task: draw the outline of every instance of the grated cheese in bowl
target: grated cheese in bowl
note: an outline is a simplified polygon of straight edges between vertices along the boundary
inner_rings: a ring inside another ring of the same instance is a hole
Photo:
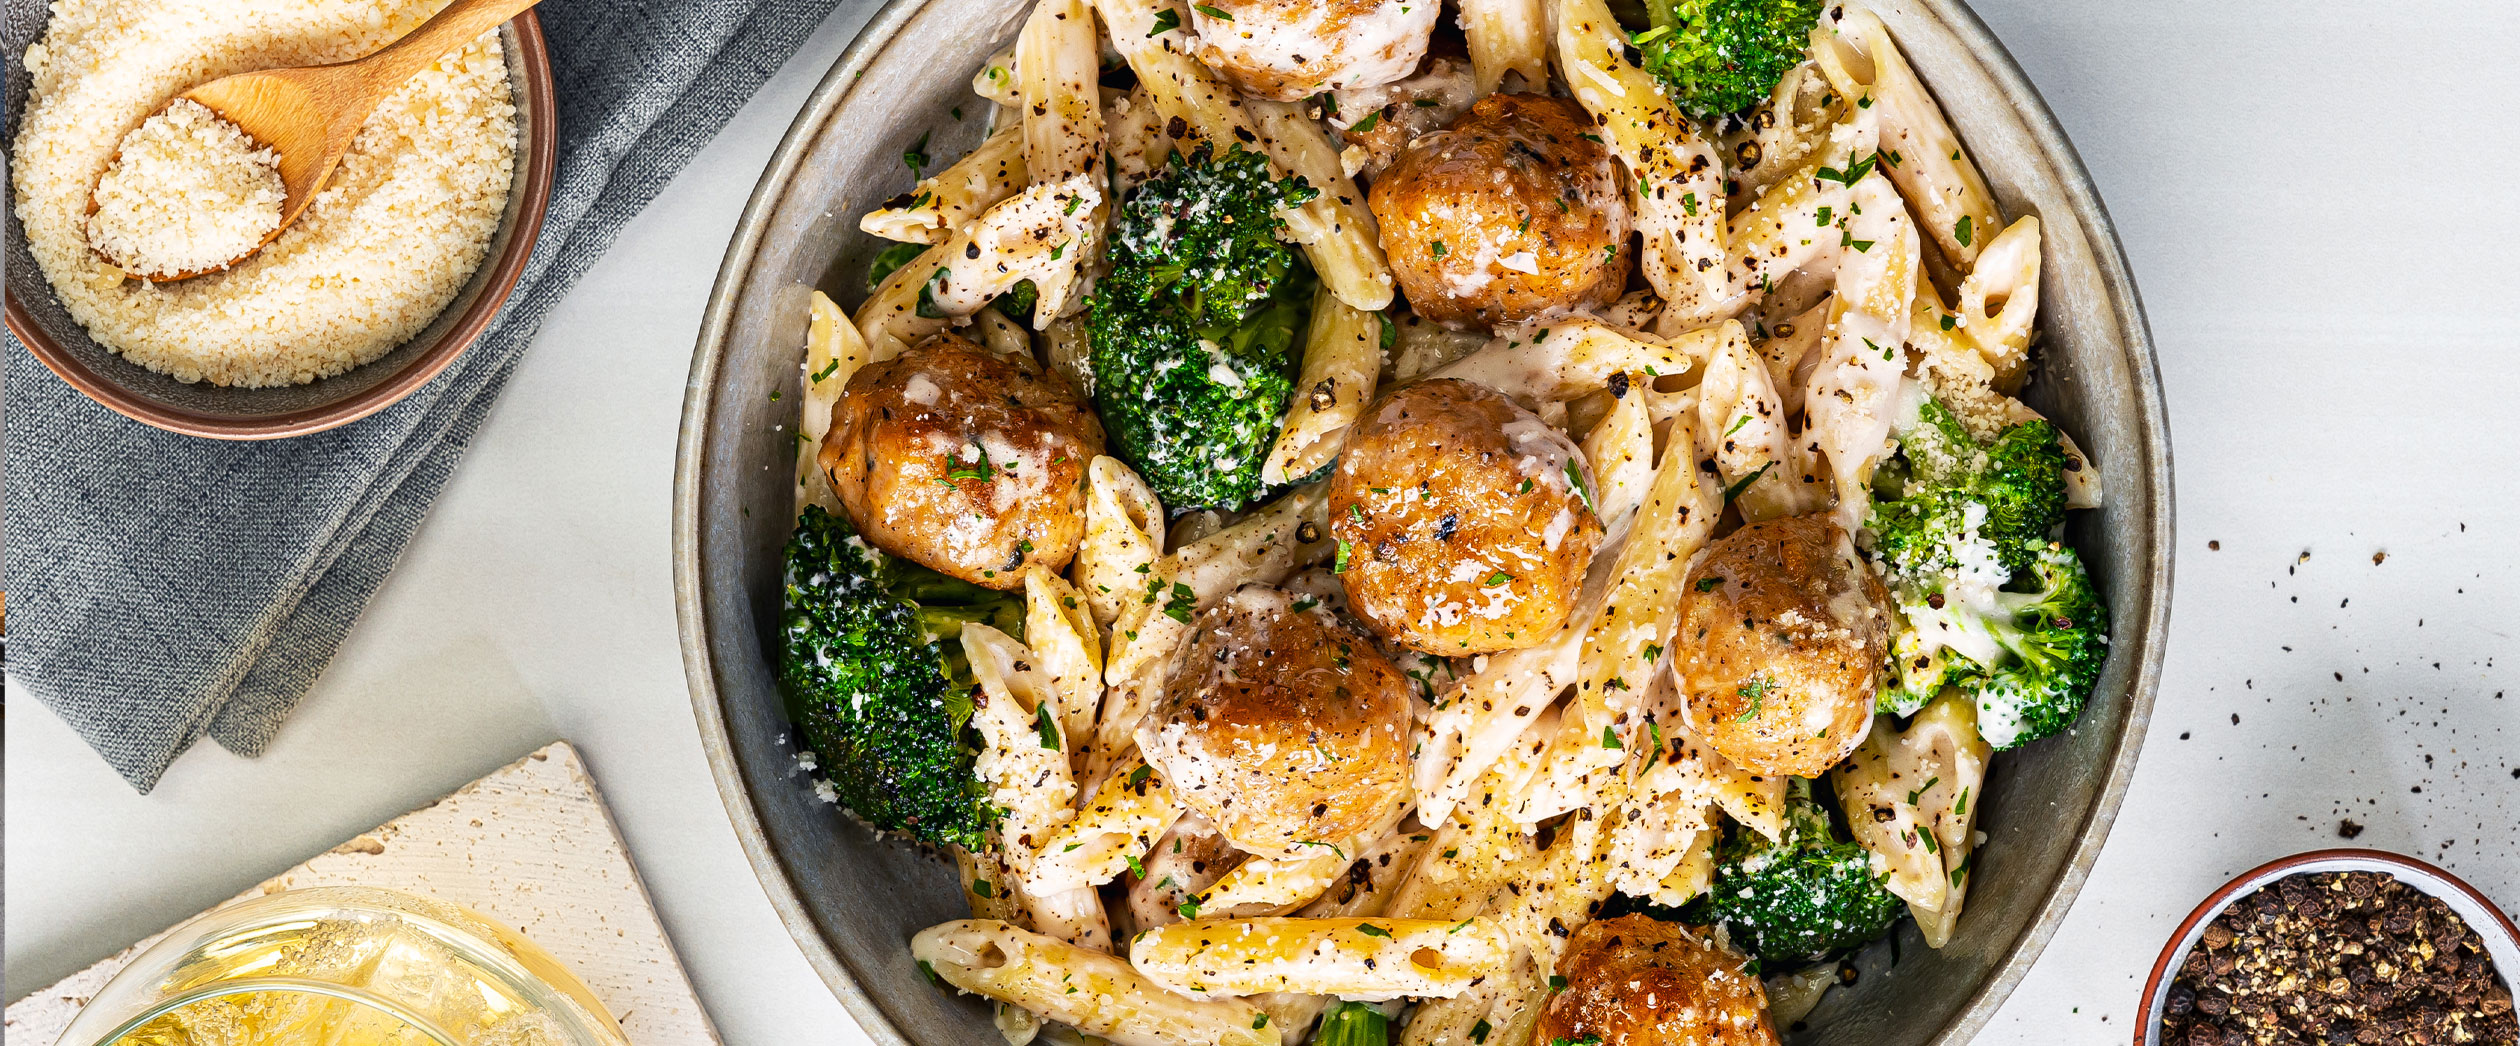
[[[180,99],[127,135],[96,187],[87,230],[90,245],[129,273],[157,276],[213,271],[244,255],[279,226],[285,194],[274,150],[260,146],[238,127],[199,103]]]
[[[33,256],[64,306],[97,342],[135,363],[186,382],[252,387],[304,384],[375,360],[424,330],[463,288],[483,261],[503,218],[514,172],[518,120],[500,40],[494,31],[439,59],[382,101],[321,193],[279,238],[233,269],[159,285],[133,279],[90,249],[88,201],[123,137],[189,87],[241,71],[348,61],[376,51],[427,20],[444,0],[55,0],[45,37],[24,54],[32,80],[12,159],[13,202]]]

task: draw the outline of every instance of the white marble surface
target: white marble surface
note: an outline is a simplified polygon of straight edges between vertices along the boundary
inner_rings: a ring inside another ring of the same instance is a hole
[[[2520,111],[2498,82],[2519,71],[2520,6],[2500,0],[2247,0],[1980,0],[1978,7],[2044,92],[2101,184],[2150,305],[2174,431],[2180,516],[2174,630],[2155,722],[2119,825],[2071,917],[1982,1042],[2105,1044],[2126,1040],[2134,996],[2159,942],[2192,901],[2234,873],[2286,852],[2334,844],[2342,817],[2366,826],[2356,843],[2432,856],[2513,908],[2520,900],[2520,603],[2520,334],[2510,321],[2520,300]],[[868,9],[852,5],[822,30],[556,311],[445,496],[337,661],[264,758],[247,762],[205,745],[178,763],[155,794],[136,797],[39,704],[20,700],[6,738],[6,976],[13,998],[557,736],[583,747],[696,982],[730,1044],[863,1041],[775,922],[736,846],[696,744],[675,643],[667,554],[669,476],[686,359],[728,229],[787,120]]]

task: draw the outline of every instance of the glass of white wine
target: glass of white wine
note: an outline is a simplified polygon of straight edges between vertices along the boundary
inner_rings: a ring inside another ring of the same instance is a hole
[[[140,954],[95,997],[57,1040],[56,1046],[629,1046],[618,1025],[585,984],[555,958],[517,932],[461,906],[406,893],[365,887],[328,887],[277,893],[218,909],[178,928]]]

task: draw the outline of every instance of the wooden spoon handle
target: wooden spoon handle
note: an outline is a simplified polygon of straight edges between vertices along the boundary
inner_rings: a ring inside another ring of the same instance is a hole
[[[455,0],[425,23],[359,64],[380,93],[392,90],[441,57],[534,6],[539,0]]]

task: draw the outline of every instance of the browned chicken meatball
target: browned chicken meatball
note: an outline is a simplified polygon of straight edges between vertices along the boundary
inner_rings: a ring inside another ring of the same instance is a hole
[[[1105,447],[1101,424],[1065,383],[1047,376],[1030,357],[997,355],[957,335],[941,334],[893,359],[867,365],[849,379],[818,458],[853,525],[874,545],[949,575],[993,588],[1020,589],[1026,564],[1037,561],[1053,570],[1065,568],[1082,540],[1086,466]]]
[[[1426,51],[1442,5],[1410,0],[1208,0],[1192,7],[1191,27],[1199,37],[1196,56],[1248,95],[1294,102],[1323,91],[1375,86],[1400,80],[1415,70]]]
[[[1532,1038],[1534,1043],[1581,1042],[1612,1046],[1777,1046],[1762,984],[1746,955],[1722,948],[1692,929],[1639,914],[1587,923],[1574,932],[1556,968],[1566,987],[1549,998]]]
[[[1892,628],[1887,591],[1861,560],[1846,532],[1823,515],[1751,523],[1712,544],[1683,587],[1676,664],[1690,725],[1706,743],[1737,764],[1757,772],[1816,778],[1860,745],[1872,716]]]
[[[1197,615],[1195,637],[1173,662],[1163,695],[1137,731],[1139,748],[1184,804],[1241,849],[1263,857],[1312,856],[1324,845],[1349,848],[1395,827],[1412,801],[1407,752],[1412,715],[1407,679],[1375,646],[1316,605],[1303,605],[1277,588],[1251,584]]]
[[[1570,100],[1527,94],[1495,94],[1481,99],[1447,128],[1413,141],[1374,182],[1367,201],[1379,224],[1381,241],[1401,289],[1417,314],[1456,327],[1511,324],[1554,310],[1611,302],[1622,292],[1630,264],[1626,244],[1631,224],[1619,169],[1582,109]]]
[[[1535,645],[1568,619],[1604,529],[1589,500],[1595,484],[1574,441],[1492,388],[1461,380],[1441,379],[1406,385],[1371,404],[1349,437],[1328,491],[1333,535],[1348,552],[1342,579],[1353,612],[1390,641],[1435,654],[1461,656]]]

